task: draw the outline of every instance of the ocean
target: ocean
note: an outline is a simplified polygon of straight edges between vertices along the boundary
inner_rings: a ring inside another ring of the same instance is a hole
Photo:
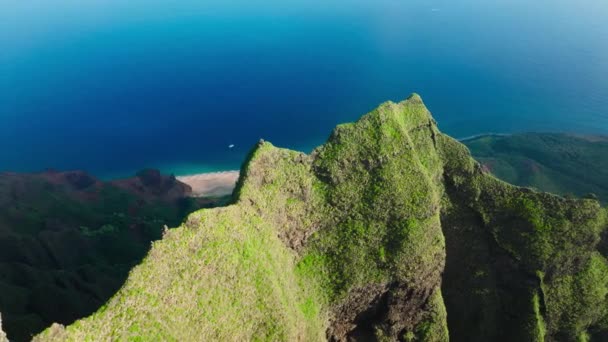
[[[237,169],[251,147],[261,138],[280,146],[309,152],[324,141],[337,123],[353,121],[386,100],[400,101],[413,92],[420,94],[438,122],[441,130],[458,138],[484,133],[509,133],[525,131],[554,131],[608,135],[608,2],[601,0],[562,1],[496,0],[456,0],[446,1],[394,0],[172,1],[60,0],[4,0],[0,6],[0,171],[36,171],[46,169],[83,169],[103,178],[128,176],[145,167],[160,168],[163,172],[181,174]]]

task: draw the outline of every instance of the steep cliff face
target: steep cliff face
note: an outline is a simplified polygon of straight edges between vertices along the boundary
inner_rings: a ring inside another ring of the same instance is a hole
[[[451,337],[458,341],[517,340],[584,340],[606,333],[608,269],[605,258],[598,250],[601,235],[606,228],[606,213],[595,200],[572,200],[511,186],[485,174],[478,165],[469,160],[467,149],[452,140],[445,139],[443,151],[451,153],[444,158],[446,194],[450,204],[443,209],[442,224],[447,243],[447,263],[443,280]]]
[[[606,225],[606,213],[595,200],[569,200],[508,185],[485,173],[461,144],[439,132],[432,117],[417,94],[398,104],[386,103],[353,124],[339,125],[324,145],[307,155],[259,142],[244,165],[232,206],[193,213],[182,227],[168,232],[162,241],[156,242],[144,262],[133,270],[122,290],[94,315],[65,328],[56,324],[36,339],[41,341],[103,339],[188,340],[400,340],[404,341],[569,340],[600,337],[607,332],[608,265],[597,247]]]

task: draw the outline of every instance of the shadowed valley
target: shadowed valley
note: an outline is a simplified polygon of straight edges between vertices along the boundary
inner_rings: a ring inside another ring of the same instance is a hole
[[[32,336],[55,322],[67,324],[95,312],[122,286],[131,268],[139,263],[149,250],[151,241],[160,239],[165,225],[178,226],[186,215],[199,208],[213,206],[223,200],[188,198],[191,188],[170,176],[164,176],[154,170],[143,170],[135,178],[103,182],[83,172],[62,172],[50,171],[34,174],[0,173],[0,309],[4,329],[12,341],[29,341]]]

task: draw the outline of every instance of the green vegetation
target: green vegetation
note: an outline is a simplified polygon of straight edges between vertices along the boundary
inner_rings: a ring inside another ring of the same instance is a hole
[[[555,277],[549,284],[545,283],[543,289],[546,300],[546,306],[549,328],[554,331],[563,339],[574,340],[590,335],[586,330],[608,314],[607,296],[608,292],[608,266],[604,257],[595,252],[581,268],[581,270],[573,274],[566,274]]]
[[[608,137],[584,136],[578,136],[563,134],[537,133],[526,133],[502,136],[491,135],[479,137],[464,141],[474,157],[487,167],[496,176],[510,183],[522,186],[533,187],[541,190],[563,195],[573,195],[581,197],[593,193],[603,202],[608,204]]]
[[[205,205],[202,200],[183,198],[164,198],[162,193],[151,196],[145,196],[112,183],[101,183],[82,173],[65,173],[49,172],[38,174],[0,174],[0,311],[3,315],[4,329],[12,341],[27,341],[54,322],[69,324],[96,311],[122,286],[130,269],[141,261],[150,247],[150,242],[162,238],[163,225],[174,226],[179,225],[187,214]]]
[[[596,308],[606,302],[605,261],[596,250],[607,224],[606,213],[595,200],[574,200],[511,186],[490,176],[478,165],[460,157],[467,149],[448,137],[442,139],[450,153],[447,157],[446,174],[447,193],[453,203],[465,204],[460,210],[470,212],[464,217],[462,212],[450,213],[451,217],[441,221],[449,244],[469,244],[469,250],[460,251],[459,259],[447,265],[443,288],[455,287],[465,292],[467,287],[484,283],[485,296],[475,296],[469,301],[491,313],[489,325],[495,326],[491,332],[484,332],[484,339],[517,340],[561,340],[574,340],[583,335],[592,335],[592,327],[605,318],[606,312]],[[453,315],[455,322],[449,325],[459,340],[483,340],[467,331],[467,325],[476,324],[463,321],[463,317],[475,314],[464,312],[469,309],[458,306],[455,299],[452,304],[447,303],[448,319]],[[467,266],[462,263],[471,260],[491,271],[480,280],[459,278],[454,274]],[[577,324],[566,325],[562,318],[573,309],[567,302],[583,304],[575,315]],[[589,298],[579,292],[573,286],[563,287],[561,277],[566,277],[574,282],[588,287]],[[460,237],[453,232],[464,227],[472,231],[476,237]],[[490,260],[483,260],[474,255],[479,249],[489,254]],[[594,279],[590,279],[586,270],[590,263],[594,266]]]
[[[292,257],[268,225],[254,215],[249,215],[231,207],[193,214],[189,219],[189,225],[213,226],[208,230],[185,227],[167,232],[162,243],[156,243],[144,264],[135,268],[130,275],[132,280],[120,291],[127,296],[116,296],[96,314],[71,326],[66,340],[79,341],[97,340],[104,336],[112,336],[127,340],[191,341],[196,340],[284,340],[317,339],[323,323],[314,308],[310,306],[307,292],[301,291],[294,271],[295,265]],[[236,225],[244,227],[237,232],[233,230]],[[171,261],[165,258],[171,254]]]
[[[608,263],[598,247],[607,225],[606,212],[597,201],[568,199],[515,187],[496,179],[472,159],[466,147],[441,133],[419,96],[415,95],[398,104],[387,102],[353,124],[338,125],[326,143],[309,156],[260,142],[252,151],[243,167],[233,202],[228,207],[202,210],[190,215],[187,221],[155,243],[143,262],[132,270],[124,287],[97,313],[66,328],[56,324],[37,337],[38,341],[139,340],[334,340],[475,341],[524,341],[596,339],[607,334]]]

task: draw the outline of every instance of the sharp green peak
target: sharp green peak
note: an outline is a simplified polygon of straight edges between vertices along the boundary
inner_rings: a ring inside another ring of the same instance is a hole
[[[493,177],[472,159],[466,146],[441,133],[418,94],[400,103],[386,102],[354,123],[338,125],[325,143],[308,155],[259,142],[244,163],[232,206],[194,212],[181,227],[170,231],[154,245],[143,263],[132,270],[125,286],[98,312],[65,328],[56,324],[35,339],[40,341],[127,340],[297,340],[504,341],[579,340],[604,338],[608,330],[608,263],[598,248],[606,227],[606,212],[597,201],[568,199],[509,185]]]

